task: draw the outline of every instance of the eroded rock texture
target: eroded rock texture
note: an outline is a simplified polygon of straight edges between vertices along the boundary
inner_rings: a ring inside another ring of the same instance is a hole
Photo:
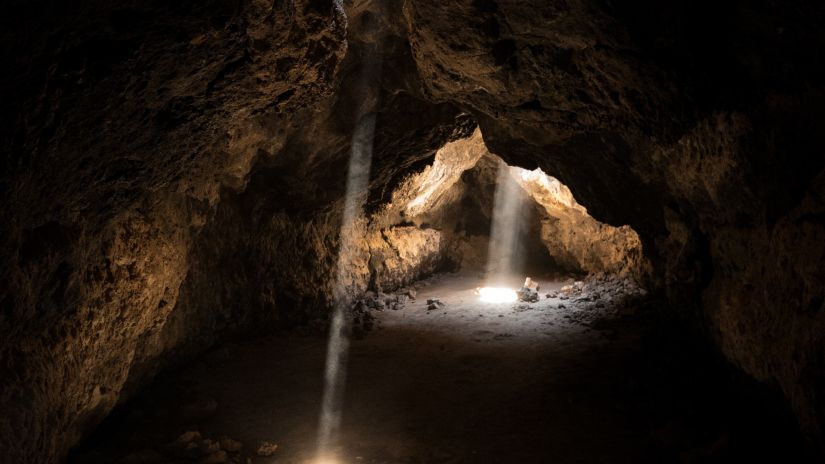
[[[825,154],[823,7],[813,2],[599,1],[408,0],[335,2],[331,0],[163,2],[152,0],[115,3],[89,0],[68,5],[47,1],[11,2],[2,18],[2,157],[0,258],[0,462],[54,463],[115,406],[165,367],[235,333],[323,321],[335,263],[347,161],[355,126],[365,117],[376,117],[376,135],[366,215],[359,231],[367,236],[362,257],[350,267],[350,292],[401,284],[452,260],[479,238],[465,217],[442,213],[462,204],[467,179],[457,181],[424,210],[415,211],[418,188],[451,173],[429,165],[442,145],[471,135],[477,121],[487,147],[511,165],[544,170],[565,184],[595,219],[637,231],[650,268],[638,261],[648,285],[669,297],[674,312],[710,336],[734,365],[783,391],[810,437],[821,441],[825,427],[825,269]]]
[[[577,202],[568,188],[556,179],[547,175],[542,170],[527,171],[518,169],[511,173],[519,184],[542,209],[540,238],[556,265],[570,271],[590,274],[605,273],[616,275],[629,275],[640,281],[648,269],[639,238],[635,231],[627,225],[616,227],[597,221],[588,214],[586,209]]]
[[[538,165],[564,182],[595,217],[617,225],[630,224],[639,234],[654,267],[650,282],[662,288],[685,317],[708,332],[731,362],[758,378],[782,388],[809,433],[821,438],[825,414],[822,331],[825,326],[823,268],[812,264],[823,259],[823,165],[823,56],[810,50],[823,44],[823,7],[812,2],[760,2],[712,4],[708,2],[505,2],[468,0],[455,2],[407,1],[404,9],[417,68],[430,98],[456,102],[473,112],[492,151],[510,163],[530,168]]]
[[[0,403],[2,408],[0,461],[7,462],[55,462],[115,405],[127,380],[148,376],[160,366],[146,360],[159,357],[171,342],[158,340],[176,308],[193,261],[191,254],[197,234],[213,217],[223,189],[242,189],[253,160],[276,151],[296,114],[310,112],[333,91],[337,71],[346,52],[346,17],[330,3],[311,3],[146,2],[90,2],[72,6],[49,2],[16,3],[5,17],[3,31],[3,119],[2,246],[2,314],[0,318]],[[188,320],[178,330],[198,331]]]
[[[389,209],[400,200],[407,201],[403,216],[415,223],[433,225],[444,234],[449,234],[449,243],[453,244],[448,255],[459,267],[484,269],[487,259],[488,243],[496,200],[496,188],[502,174],[516,183],[518,192],[519,220],[507,226],[517,229],[520,267],[529,271],[557,271],[585,274],[606,273],[631,276],[639,280],[644,280],[647,265],[638,235],[628,226],[616,227],[597,221],[577,202],[568,188],[556,179],[538,169],[531,171],[508,166],[498,157],[489,153],[478,129],[471,137],[449,143],[437,153],[433,164],[398,188]],[[410,200],[409,190],[418,195]]]

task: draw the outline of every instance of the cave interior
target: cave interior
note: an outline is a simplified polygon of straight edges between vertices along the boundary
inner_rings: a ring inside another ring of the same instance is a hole
[[[809,1],[452,0],[129,0],[124,2],[12,0],[2,21],[0,225],[0,463],[41,464],[623,463],[822,462],[825,456],[825,73],[825,6]]]

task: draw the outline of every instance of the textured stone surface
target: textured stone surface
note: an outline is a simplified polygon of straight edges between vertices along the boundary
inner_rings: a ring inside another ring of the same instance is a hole
[[[512,165],[542,169],[564,183],[596,219],[637,230],[650,266],[646,283],[668,297],[676,314],[708,335],[735,366],[783,391],[810,437],[821,442],[825,425],[825,277],[821,264],[825,255],[825,128],[823,7],[815,2],[660,2],[439,0],[377,1],[304,1],[106,2],[90,0],[67,5],[44,1],[12,2],[0,21],[2,175],[0,179],[0,411],[0,462],[54,463],[110,410],[163,368],[235,333],[323,321],[337,246],[346,162],[354,128],[364,114],[376,115],[376,136],[365,233],[364,256],[380,251],[399,259],[398,242],[421,243],[430,251],[393,263],[386,282],[400,282],[433,269],[435,242],[463,249],[478,245],[476,235],[436,237],[423,226],[446,232],[445,211],[461,202],[462,180],[425,213],[402,218],[408,200],[392,201],[409,177],[423,172],[443,143],[470,135],[477,120],[488,149]],[[366,257],[349,268],[352,293],[368,287],[374,266]]]
[[[616,227],[597,221],[588,214],[586,209],[577,202],[568,188],[556,179],[538,169],[533,171],[514,170],[511,174],[536,203],[542,207],[540,237],[549,254],[558,267],[571,271],[591,274],[598,273],[606,273],[618,275],[629,275],[642,281],[644,273],[649,271],[638,235],[627,225]]]
[[[583,0],[555,2],[435,1],[418,0],[404,4],[411,45],[427,94],[438,100],[456,101],[473,112],[492,151],[510,163],[529,168],[539,166],[565,183],[596,218],[618,225],[629,224],[638,232],[654,267],[650,282],[663,290],[681,315],[714,338],[732,364],[784,391],[811,437],[822,440],[825,345],[820,335],[825,327],[823,272],[809,263],[822,260],[823,168],[823,80],[825,65],[821,55],[804,51],[823,44],[825,37],[817,26],[825,17],[822,6],[803,1],[780,4],[773,2],[716,5],[705,2],[635,2],[607,3]],[[455,18],[462,18],[463,27],[456,27]]]
[[[5,417],[0,422],[1,462],[53,462],[112,409],[129,379],[146,377],[161,366],[146,360],[159,357],[167,347],[158,340],[179,302],[180,289],[194,261],[189,254],[202,226],[209,221],[224,189],[243,188],[255,157],[274,151],[280,141],[277,122],[310,110],[332,93],[336,71],[346,51],[344,14],[329,3],[308,4],[212,1],[169,4],[164,2],[89,2],[71,6],[45,2],[18,3],[4,20],[2,57],[8,66],[3,73],[3,168],[0,252],[3,261],[0,330],[0,405]],[[187,321],[178,330],[198,330]]]
[[[638,235],[628,226],[615,227],[595,220],[575,199],[569,189],[554,178],[537,169],[533,171],[504,166],[508,174],[520,187],[522,210],[519,223],[512,226],[519,228],[519,239],[523,244],[521,252],[527,254],[522,263],[527,269],[544,266],[557,271],[587,274],[602,273],[629,275],[639,280],[646,278],[647,266]],[[457,262],[465,262],[465,267],[483,268],[487,260],[487,239],[493,214],[495,192],[502,161],[486,149],[480,133],[476,131],[472,137],[452,142],[439,151],[432,167],[425,170],[426,179],[412,176],[411,181],[419,185],[417,195],[404,210],[408,213],[422,211],[423,218],[412,218],[415,223],[430,222],[446,213],[442,205],[444,198],[452,198],[452,204],[462,203],[466,207],[448,208],[446,215],[453,218],[448,226],[443,218],[434,221],[440,229],[455,229],[464,232],[461,236],[449,239],[460,249],[451,252]],[[472,239],[473,230],[478,234]],[[465,208],[472,203],[474,208]]]

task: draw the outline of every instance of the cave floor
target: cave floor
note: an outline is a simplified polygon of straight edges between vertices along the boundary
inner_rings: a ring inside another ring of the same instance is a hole
[[[469,275],[441,275],[419,284],[417,298],[398,310],[375,311],[376,328],[351,345],[344,409],[340,454],[342,463],[498,463],[719,462],[742,459],[795,461],[802,449],[791,419],[756,388],[753,392],[700,351],[683,345],[677,335],[661,335],[654,305],[639,297],[604,298],[611,293],[599,289],[600,297],[586,294],[565,300],[544,297],[549,290],[558,289],[564,282],[541,280],[540,303],[480,303],[472,289],[481,283]],[[325,352],[325,339],[311,336],[275,336],[219,347],[183,371],[165,377],[109,420],[70,461],[138,463],[182,462],[303,463],[313,458]],[[226,436],[243,443],[242,451],[223,454],[216,443]],[[255,454],[261,440],[279,445],[269,458]],[[438,296],[445,306],[428,311],[426,300]],[[185,431],[199,431],[198,437],[173,443]]]

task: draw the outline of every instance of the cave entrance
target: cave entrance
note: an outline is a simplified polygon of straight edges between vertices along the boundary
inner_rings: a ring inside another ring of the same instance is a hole
[[[381,299],[384,293],[401,291],[405,295],[413,295],[408,286],[439,271],[450,271],[462,274],[480,299],[493,303],[510,303],[518,299],[531,303],[552,297],[553,292],[541,291],[575,284],[578,290],[586,276],[635,281],[644,262],[639,236],[628,226],[616,227],[602,223],[591,217],[566,186],[540,169],[528,170],[508,165],[500,158],[487,150],[479,130],[473,136],[449,143],[438,151],[432,164],[406,178],[395,190],[390,201],[371,220],[380,230],[370,242],[370,286],[367,297]],[[375,308],[381,305],[368,301],[367,306]],[[389,305],[397,307],[397,299]]]

